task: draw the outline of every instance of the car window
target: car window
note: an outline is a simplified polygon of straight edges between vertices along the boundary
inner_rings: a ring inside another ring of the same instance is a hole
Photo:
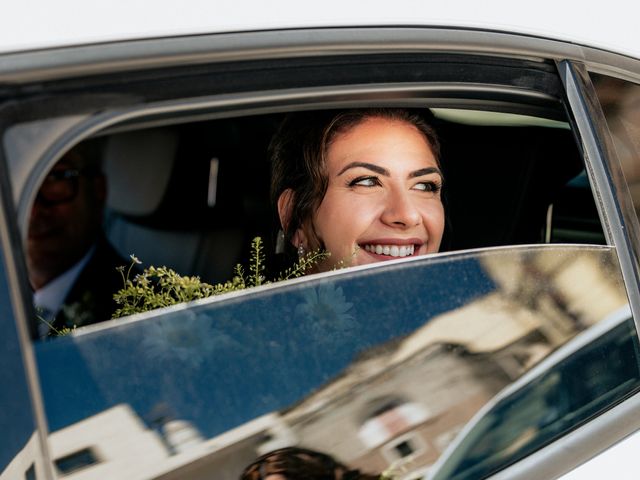
[[[43,475],[42,455],[28,386],[21,345],[18,336],[7,279],[5,275],[4,255],[0,251],[0,330],[2,334],[0,338],[0,384],[4,387],[0,388],[0,427],[3,433],[0,437],[0,479],[18,478],[36,478],[36,473]]]
[[[28,254],[32,271],[53,267],[53,258],[70,265],[82,259],[73,246],[91,243],[83,240],[86,231],[95,236],[95,249],[81,279],[75,282],[62,308],[42,297],[36,284],[34,302],[40,312],[33,329],[39,338],[109,319],[117,310],[112,296],[123,286],[123,277],[115,268],[128,267],[134,254],[142,263],[131,271],[131,278],[148,266],[167,266],[179,274],[193,276],[212,284],[233,279],[236,264],[249,261],[251,239],[261,237],[268,262],[266,277],[275,279],[282,270],[290,268],[293,261],[276,254],[278,226],[269,192],[269,143],[285,115],[268,114],[184,123],[105,134],[75,146],[49,171],[35,196],[26,227],[32,237]],[[470,109],[438,108],[417,111],[429,115],[441,141],[445,186],[443,194],[447,220],[441,251],[520,244],[551,243],[606,244],[580,154],[567,122],[519,114]],[[78,156],[90,163],[89,159],[102,159],[103,179],[75,164]],[[101,215],[104,220],[98,236],[95,219]],[[106,197],[97,194],[106,188]]]
[[[602,107],[615,146],[616,152],[621,164],[632,198],[636,213],[640,212],[640,85],[632,82],[601,74],[591,73],[591,78]]]
[[[262,236],[269,258],[276,249],[277,222],[269,193],[269,170],[268,145],[284,115],[272,114],[200,122],[110,135],[104,141],[105,170],[109,188],[105,229],[106,235],[126,260],[132,252],[146,265],[166,265],[183,274],[197,275],[210,283],[232,278],[234,265],[249,259],[248,247],[253,236]],[[567,122],[472,109],[461,110],[437,108],[432,122],[441,140],[443,165],[446,182],[444,190],[447,225],[441,251],[506,245],[540,243],[574,243],[605,244],[604,236],[580,155]]]
[[[626,306],[622,311],[616,312],[592,330],[574,338],[542,363],[532,372],[500,395],[489,409],[485,411],[450,452],[433,479],[449,478],[453,479],[484,478],[502,466],[515,462],[558,437],[568,428],[575,428],[590,418],[615,398],[620,399],[636,389],[640,380],[640,351],[633,321]]]
[[[280,447],[299,445],[330,454],[354,468],[380,473],[393,465],[418,473],[433,464],[471,417],[497,394],[558,351],[627,304],[613,248],[548,246],[470,251],[416,259],[374,268],[368,267],[304,279],[87,327],[74,334],[35,344],[53,449],[60,468],[85,469],[105,478],[152,478],[184,468],[200,476],[215,470],[217,478],[235,478],[257,456]],[[624,398],[638,387],[638,359],[635,344],[627,346],[634,326],[625,322],[623,332],[606,333],[586,349],[578,349],[515,396],[516,420],[523,433],[540,432],[528,452],[545,444]],[[504,468],[513,458],[492,463],[492,469]],[[567,380],[571,392],[556,387]],[[574,369],[588,361],[588,371]]]

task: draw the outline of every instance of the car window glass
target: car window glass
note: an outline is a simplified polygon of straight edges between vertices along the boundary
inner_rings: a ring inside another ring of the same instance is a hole
[[[36,432],[36,428],[21,349],[10,299],[9,288],[5,274],[3,255],[0,251],[0,329],[1,333],[0,338],[0,383],[0,428],[2,432],[0,436],[0,478],[26,478],[29,471],[36,472],[36,464],[39,472],[42,467],[40,445]]]
[[[607,121],[608,126],[631,194],[636,213],[640,212],[640,85],[635,83],[600,74],[591,73],[591,77]]]
[[[606,329],[600,329],[599,335],[595,337],[589,332],[566,345],[536,369],[542,371],[519,382],[502,395],[465,436],[442,467],[436,479],[450,478],[461,479],[484,478],[506,463],[517,461],[553,440],[567,429],[578,425],[591,417],[615,398],[619,399],[635,389],[640,381],[637,361],[640,357],[640,350],[635,329],[628,309],[624,308],[614,314],[603,323]],[[637,362],[628,362],[631,357]]]
[[[514,434],[524,442],[520,450],[502,441],[490,469],[499,469],[587,421],[637,389],[640,377],[633,324],[624,322],[621,334],[611,320],[627,303],[613,248],[549,246],[480,250],[423,258],[357,271],[346,271],[221,297],[88,327],[35,345],[56,464],[60,472],[84,469],[104,478],[150,478],[189,471],[199,479],[214,471],[216,478],[234,478],[259,455],[278,448],[297,445],[330,454],[351,467],[378,474],[392,466],[420,475],[436,462],[454,438],[484,405],[497,402],[496,412],[515,426]],[[489,433],[499,439],[504,435],[498,427]],[[576,365],[589,363],[588,370],[576,370]]]

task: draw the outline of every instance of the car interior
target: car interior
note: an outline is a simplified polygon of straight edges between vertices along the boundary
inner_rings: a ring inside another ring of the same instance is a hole
[[[251,239],[259,235],[264,240],[268,268],[278,274],[284,262],[274,254],[279,226],[269,199],[270,168],[267,150],[272,136],[288,111],[338,108],[395,106],[420,110],[433,125],[441,141],[445,183],[443,191],[447,222],[441,252],[522,244],[557,243],[606,244],[584,165],[583,155],[563,101],[563,88],[553,63],[497,57],[433,53],[421,55],[356,55],[204,65],[163,72],[133,72],[125,79],[116,75],[58,83],[52,91],[86,92],[92,95],[70,97],[68,104],[109,119],[86,140],[100,143],[109,192],[104,228],[110,241],[124,258],[134,253],[145,265],[165,265],[184,275],[196,275],[209,284],[230,279],[235,265],[248,259]],[[31,196],[19,199],[21,212],[28,212]],[[48,116],[60,108],[43,102],[41,107]],[[101,95],[90,93],[99,88]]]
[[[165,265],[184,275],[198,275],[203,281],[214,283],[230,279],[235,264],[246,260],[251,239],[257,235],[263,238],[270,253],[274,252],[278,223],[269,199],[269,161],[267,153],[269,142],[284,114],[276,113],[134,129],[123,132],[107,133],[93,141],[100,141],[109,190],[105,229],[108,237],[124,257],[134,254],[146,265]],[[604,244],[605,240],[578,147],[568,124],[560,121],[497,112],[436,108],[427,113],[440,137],[445,184],[444,190],[447,225],[442,251],[521,244],[552,243],[581,243]]]

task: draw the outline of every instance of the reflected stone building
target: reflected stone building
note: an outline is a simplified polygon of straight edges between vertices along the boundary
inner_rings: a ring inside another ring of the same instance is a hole
[[[49,444],[62,479],[79,480],[113,478],[178,480],[237,479],[242,469],[259,455],[284,446],[297,445],[329,453],[341,461],[370,473],[381,472],[393,465],[404,471],[404,479],[414,478],[428,470],[465,424],[497,393],[574,336],[627,303],[616,266],[603,263],[612,259],[596,246],[580,255],[553,254],[553,248],[546,248],[544,256],[528,250],[513,254],[518,261],[506,261],[502,255],[480,257],[484,269],[498,288],[457,309],[431,319],[416,331],[360,353],[345,370],[304,398],[282,410],[271,412],[207,440],[187,421],[167,418],[156,424],[143,422],[128,405],[120,405],[51,434]]]
[[[378,347],[363,354],[340,376],[294,406],[281,413],[283,421],[291,429],[287,434],[292,443],[330,453],[350,465],[372,472],[380,472],[394,465],[406,463],[407,469],[423,471],[436,460],[464,424],[494,395],[576,334],[627,303],[614,265],[603,265],[597,255],[574,256],[524,255],[522,261],[493,263],[489,255],[482,265],[498,285],[497,290],[455,311],[436,317],[409,336]],[[278,432],[270,432],[268,443],[257,450],[263,453],[283,442],[274,442]]]

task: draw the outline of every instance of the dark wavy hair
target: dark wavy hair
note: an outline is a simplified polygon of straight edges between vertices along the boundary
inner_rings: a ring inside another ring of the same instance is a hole
[[[265,454],[246,467],[240,476],[240,480],[264,480],[270,475],[281,475],[288,480],[378,480],[381,476],[362,473],[356,469],[350,469],[327,454],[299,447],[286,447]]]
[[[440,166],[440,143],[434,130],[417,111],[399,108],[368,108],[336,111],[319,111],[294,113],[287,115],[281,123],[269,146],[272,170],[271,185],[271,200],[276,209],[279,197],[289,188],[292,192],[290,216],[286,225],[282,225],[287,245],[291,245],[291,238],[299,228],[309,227],[308,235],[312,243],[309,247],[313,249],[324,247],[313,229],[313,225],[308,222],[319,207],[326,193],[328,182],[326,159],[328,148],[338,135],[343,134],[368,119],[379,118],[403,122],[413,125],[426,139],[439,166]]]

